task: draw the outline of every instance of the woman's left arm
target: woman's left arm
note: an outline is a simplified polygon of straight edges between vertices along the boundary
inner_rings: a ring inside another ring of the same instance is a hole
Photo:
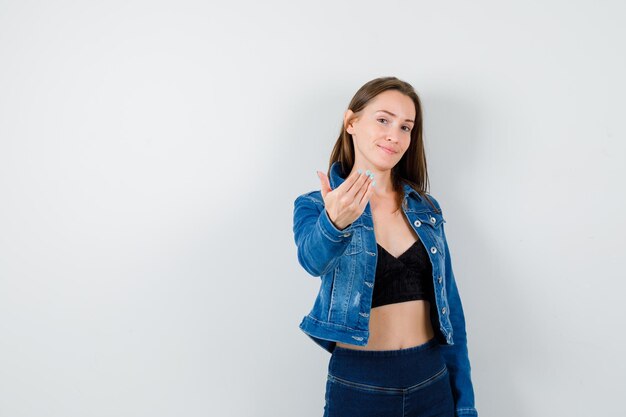
[[[441,351],[447,365],[451,378],[451,382],[452,390],[455,401],[455,416],[479,416],[475,407],[475,401],[472,381],[471,376],[471,366],[468,351],[465,318],[461,299],[453,272],[448,244],[445,238],[445,231],[443,231],[444,235],[446,266],[446,289],[448,302],[449,316],[452,325],[453,333],[453,345],[441,345]]]
[[[455,403],[455,417],[468,416],[478,416],[475,404],[473,385],[471,375],[471,366],[468,351],[465,317],[462,303],[453,270],[451,257],[447,239],[445,233],[445,223],[441,224],[445,253],[445,287],[448,303],[448,313],[452,328],[453,345],[440,345],[442,354],[444,358],[449,372],[452,391]],[[441,207],[435,198],[430,195],[429,196],[441,213]]]

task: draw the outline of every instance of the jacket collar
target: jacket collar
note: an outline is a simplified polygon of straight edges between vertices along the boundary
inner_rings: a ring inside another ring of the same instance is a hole
[[[332,189],[335,189],[345,181],[345,179],[342,175],[341,163],[340,161],[336,161],[331,164],[329,180]],[[423,200],[417,191],[414,190],[411,186],[404,182],[403,183],[404,196],[405,200],[411,194],[419,201]]]

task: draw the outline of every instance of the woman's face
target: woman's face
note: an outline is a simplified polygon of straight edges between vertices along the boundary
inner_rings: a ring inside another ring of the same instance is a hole
[[[411,98],[396,90],[387,90],[377,96],[358,114],[358,118],[346,125],[346,131],[352,135],[355,151],[355,166],[362,167],[371,167],[382,171],[391,169],[398,163],[409,146],[415,118],[415,107]],[[346,110],[344,122],[354,114],[351,110]]]

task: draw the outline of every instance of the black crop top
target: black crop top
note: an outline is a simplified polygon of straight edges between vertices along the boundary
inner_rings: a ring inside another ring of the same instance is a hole
[[[397,259],[377,243],[378,254],[372,300],[372,308],[383,305],[413,300],[424,299],[434,302],[434,293],[431,262],[423,244],[419,239]]]

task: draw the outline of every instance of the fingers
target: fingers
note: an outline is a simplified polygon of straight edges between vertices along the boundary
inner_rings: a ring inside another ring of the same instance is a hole
[[[332,190],[328,178],[324,172],[316,171],[321,182],[321,191],[324,198],[329,192],[333,191],[338,194],[338,198],[342,199],[346,205],[351,204],[361,205],[361,202],[365,199],[365,205],[369,199],[369,198],[373,192],[373,186],[370,185],[373,181],[369,175],[365,173],[360,173],[357,171],[353,171],[339,186]]]
[[[348,192],[352,200],[354,200],[358,205],[363,195],[367,192],[368,186],[374,181],[367,173],[362,173],[359,179],[352,187]]]
[[[374,182],[375,181],[371,180],[367,182],[367,187],[363,187],[360,191],[356,198],[356,200],[362,209],[364,209],[374,191]]]
[[[317,174],[320,179],[321,185],[321,192],[323,197],[325,197],[328,192],[332,191],[331,188],[328,177],[325,173],[318,171],[317,170]]]
[[[338,186],[335,190],[337,190],[342,194],[347,193],[360,177],[360,174],[355,170],[347,177],[343,183]]]
[[[372,182],[372,180],[369,175],[362,172],[357,180],[349,190],[345,193],[346,197],[349,201],[356,201],[358,204],[359,198],[356,196],[361,192],[366,192],[368,184]]]

